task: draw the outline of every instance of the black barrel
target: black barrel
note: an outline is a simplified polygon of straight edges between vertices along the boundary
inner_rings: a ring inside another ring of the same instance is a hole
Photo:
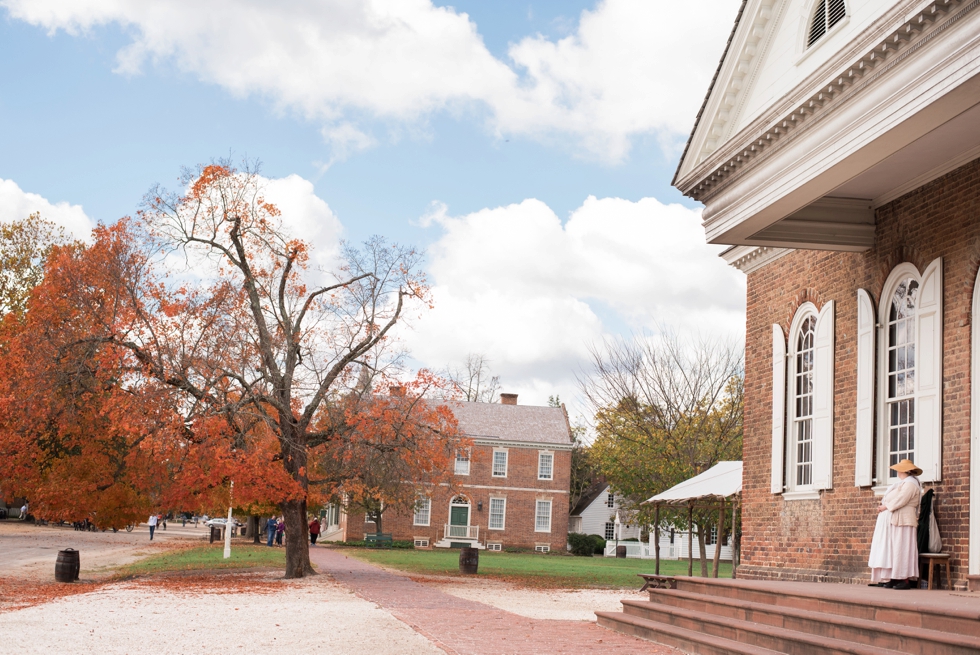
[[[80,561],[79,552],[71,548],[59,551],[56,562],[55,573],[56,582],[72,582],[78,579],[80,568]]]
[[[460,549],[459,562],[459,569],[461,573],[468,574],[477,574],[479,561],[479,549],[471,547],[463,547]]]
[[[616,546],[616,558],[627,558],[627,548],[624,544],[620,546]]]

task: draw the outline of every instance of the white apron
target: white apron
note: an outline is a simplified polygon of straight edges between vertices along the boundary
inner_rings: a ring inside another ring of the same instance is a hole
[[[871,550],[868,564],[871,569],[871,582],[876,583],[891,580],[892,568],[891,556],[892,548],[892,528],[890,524],[892,513],[887,510],[879,512],[871,544]]]

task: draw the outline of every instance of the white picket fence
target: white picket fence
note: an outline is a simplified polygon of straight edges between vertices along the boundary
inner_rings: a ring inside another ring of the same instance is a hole
[[[671,545],[669,534],[661,537],[660,542],[660,559],[665,560],[683,560],[688,558],[688,548],[687,535],[682,533],[675,533],[674,541]],[[655,559],[655,548],[651,542],[624,542],[620,541],[619,546],[626,546],[628,558]],[[732,551],[730,542],[722,546],[719,560],[732,561]],[[604,556],[609,557],[616,557],[616,540],[609,540],[606,544]],[[713,560],[716,546],[709,543],[706,547],[706,556],[708,560]],[[692,545],[695,559],[699,557],[699,541],[696,535],[692,540]]]

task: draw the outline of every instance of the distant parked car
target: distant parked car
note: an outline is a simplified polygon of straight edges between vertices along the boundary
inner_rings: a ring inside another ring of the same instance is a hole
[[[205,526],[210,527],[219,527],[223,528],[226,527],[227,519],[225,518],[213,518],[205,522]],[[245,525],[236,519],[233,519],[233,526],[237,528]]]

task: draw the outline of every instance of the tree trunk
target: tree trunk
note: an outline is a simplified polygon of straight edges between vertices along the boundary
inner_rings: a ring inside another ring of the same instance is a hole
[[[697,527],[699,539],[699,551],[701,570],[701,577],[708,577],[708,571],[706,555],[706,538],[704,525],[699,524]],[[710,534],[710,528],[707,533]]]
[[[260,517],[254,515],[250,515],[248,520],[246,536],[252,537],[254,544],[259,544],[261,536],[261,524]]]
[[[380,534],[383,532],[382,525],[382,511],[379,509],[374,512],[375,526],[376,533]]]
[[[724,542],[725,516],[725,509],[724,500],[722,500],[722,504],[719,510],[719,515],[717,529],[718,538],[715,545],[715,549],[713,557],[712,570],[712,577],[717,579],[719,569],[721,548]]]
[[[317,574],[312,567],[309,556],[309,527],[306,521],[307,515],[307,506],[306,499],[286,501],[280,505],[284,518],[285,530],[286,570],[285,575],[286,579],[303,577]]]

